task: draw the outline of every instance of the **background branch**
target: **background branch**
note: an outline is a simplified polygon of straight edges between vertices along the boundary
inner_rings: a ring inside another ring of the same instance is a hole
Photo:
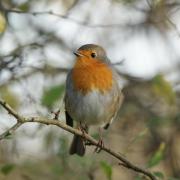
[[[122,28],[133,27],[137,27],[139,25],[145,25],[145,22],[141,22],[138,24],[132,24],[134,23],[130,24],[131,23],[123,24],[119,23],[105,24],[89,24],[83,21],[78,20],[70,17],[66,15],[61,15],[63,14],[56,13],[52,11],[23,11],[16,9],[8,9],[4,8],[4,11],[7,13],[25,14],[34,15],[32,16],[46,15],[50,15],[63,19],[65,19],[72,22],[77,24],[81,26],[85,26],[91,28]]]

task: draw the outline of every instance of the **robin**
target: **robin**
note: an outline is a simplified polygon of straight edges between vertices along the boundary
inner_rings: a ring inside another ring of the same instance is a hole
[[[82,46],[74,53],[76,56],[76,61],[74,66],[67,75],[66,86],[65,103],[65,107],[66,123],[72,127],[73,127],[73,121],[76,121],[78,125],[83,131],[88,132],[88,128],[90,125],[103,126],[106,130],[111,123],[116,117],[118,111],[121,105],[123,99],[123,95],[120,88],[119,83],[119,76],[116,72],[111,65],[109,60],[104,49],[100,46],[93,44],[87,44]],[[75,134],[70,148],[70,154],[77,154],[82,157],[85,153],[85,144],[83,138]]]

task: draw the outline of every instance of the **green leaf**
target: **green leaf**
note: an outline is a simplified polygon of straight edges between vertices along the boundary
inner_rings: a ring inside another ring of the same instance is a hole
[[[150,127],[154,127],[153,128],[158,126],[161,125],[161,124],[164,119],[157,117],[152,117],[152,118],[148,120],[148,124]]]
[[[135,180],[142,180],[143,179],[141,175],[140,177],[139,175],[135,177]]]
[[[7,164],[1,167],[1,172],[5,175],[7,175],[14,169],[15,165],[13,164]]]
[[[176,99],[175,94],[170,83],[164,79],[166,78],[162,77],[164,76],[160,74],[158,75],[157,75],[153,78],[152,83],[153,81],[152,87],[154,91],[155,94],[162,97],[166,100],[166,102],[170,104],[174,104]]]
[[[156,164],[160,164],[158,163],[163,159],[165,148],[165,144],[166,143],[162,142],[159,147],[158,149],[154,154],[148,163],[148,167],[152,167],[158,165]]]
[[[164,179],[164,176],[162,172],[154,172],[153,174],[160,179]]]
[[[50,108],[52,108],[52,107],[57,100],[61,97],[64,91],[65,87],[64,85],[60,85],[58,86],[54,86],[46,90],[45,91],[42,98],[42,104]]]
[[[29,11],[29,7],[30,9],[29,5],[29,1],[26,2],[21,4],[17,7],[22,11],[27,11],[25,12]]]
[[[179,180],[179,178],[171,177],[169,177],[168,180]]]
[[[100,163],[102,169],[106,175],[108,180],[111,180],[112,178],[112,167],[108,164],[106,163],[108,162],[102,161]]]
[[[4,32],[6,29],[7,24],[6,19],[2,12],[0,12],[0,34]]]
[[[20,103],[19,104],[19,99],[15,93],[7,87],[1,87],[0,90],[0,98],[1,98],[9,104],[12,108],[16,110],[18,108]]]
[[[56,162],[54,163],[50,166],[51,168],[51,172],[52,170],[53,174],[55,174],[59,176],[61,175],[65,172],[63,166],[60,165]]]

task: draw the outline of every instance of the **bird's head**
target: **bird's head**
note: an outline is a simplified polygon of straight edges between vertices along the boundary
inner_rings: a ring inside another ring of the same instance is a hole
[[[99,61],[104,63],[108,63],[109,61],[106,54],[105,50],[100,46],[93,44],[88,44],[81,46],[78,50],[73,53],[77,56],[77,59],[84,60],[85,62],[88,61],[86,62],[91,62],[92,59],[92,63],[94,61]]]

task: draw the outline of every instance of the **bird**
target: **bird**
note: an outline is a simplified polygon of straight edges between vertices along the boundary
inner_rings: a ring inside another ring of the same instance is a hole
[[[66,124],[73,127],[75,121],[78,127],[84,132],[88,133],[89,126],[102,127],[107,130],[111,123],[116,117],[121,105],[124,98],[121,86],[119,82],[120,78],[119,75],[113,67],[103,47],[95,44],[85,44],[75,51],[74,54],[76,56],[75,63],[73,67],[68,73],[66,80],[65,97],[64,99],[65,103],[65,108]],[[76,154],[82,157],[85,153],[85,146],[84,139],[78,135],[74,135],[72,143],[69,152],[71,155]]]

